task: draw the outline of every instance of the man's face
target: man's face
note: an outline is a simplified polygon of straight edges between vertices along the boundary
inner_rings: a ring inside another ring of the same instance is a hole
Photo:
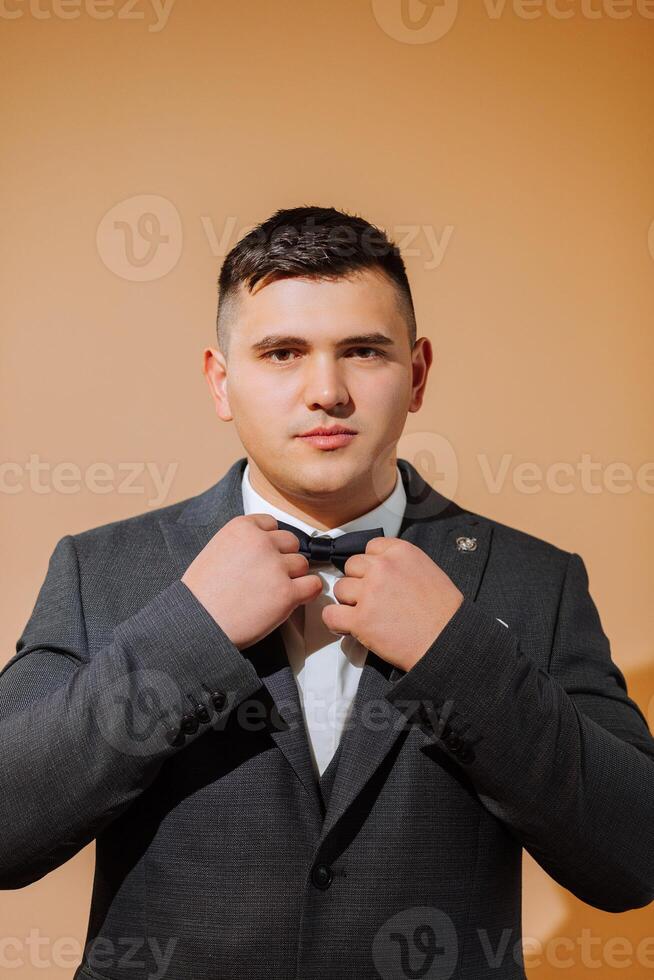
[[[367,269],[353,277],[329,282],[289,277],[258,286],[253,294],[241,287],[237,318],[231,328],[227,362],[220,351],[205,350],[205,369],[220,418],[233,419],[245,451],[271,485],[300,497],[325,497],[370,484],[372,472],[380,473],[377,483],[395,466],[395,449],[409,410],[418,411],[431,357],[427,339],[419,340],[412,355],[406,322],[398,307],[396,288],[383,273]],[[321,446],[301,436],[310,429],[343,425],[357,433],[340,446]]]

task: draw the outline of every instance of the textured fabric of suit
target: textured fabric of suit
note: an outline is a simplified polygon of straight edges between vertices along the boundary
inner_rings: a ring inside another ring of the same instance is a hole
[[[325,770],[321,775],[318,782],[323,808],[325,812],[329,802],[330,796],[332,791],[337,770],[343,743],[342,738],[333,756]]]
[[[429,487],[407,461],[398,460],[407,493],[407,508],[399,536],[423,549],[463,591],[464,602],[420,660],[405,674],[369,650],[351,715],[334,758],[319,785],[312,767],[295,683],[278,630],[241,653],[179,578],[197,553],[226,522],[242,513],[242,458],[208,491],[171,506],[60,539],[54,550],[36,604],[9,663],[0,672],[0,888],[15,889],[36,881],[96,839],[96,866],[86,948],[76,977],[97,980],[205,980],[330,980],[428,976],[505,980],[525,977],[521,951],[521,852],[525,847],[549,874],[580,899],[613,913],[648,904],[654,896],[654,740],[609,651],[581,556],[461,508]],[[200,703],[211,715],[172,744],[170,737]]]

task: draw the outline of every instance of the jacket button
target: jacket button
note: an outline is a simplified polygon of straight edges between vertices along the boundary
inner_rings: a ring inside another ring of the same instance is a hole
[[[451,750],[456,751],[460,749],[463,744],[461,738],[455,733],[450,730],[448,730],[443,740],[445,745]]]
[[[225,706],[226,700],[226,694],[222,691],[218,690],[211,693],[211,699],[214,705],[217,710],[221,710]]]
[[[185,735],[182,731],[174,729],[169,729],[165,734],[166,741],[172,746],[177,747],[183,745],[186,739]]]
[[[312,869],[312,881],[315,886],[323,890],[327,889],[333,880],[333,874],[331,869],[328,865],[320,864]]]
[[[421,703],[419,708],[418,715],[421,722],[426,725],[431,726],[431,720],[426,705],[423,703]]]
[[[418,712],[418,726],[423,733],[428,736],[432,736],[434,731],[431,719],[425,706],[422,703]]]
[[[208,709],[206,705],[202,703],[197,703],[194,709],[195,715],[199,721],[205,723],[210,720],[210,715]]]
[[[188,713],[183,715],[181,722],[181,731],[187,734],[193,734],[199,729],[199,721],[195,714],[191,713]]]

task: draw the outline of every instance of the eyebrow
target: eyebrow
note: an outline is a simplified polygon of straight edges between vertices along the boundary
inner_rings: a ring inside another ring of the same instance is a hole
[[[303,337],[291,335],[277,335],[273,334],[266,336],[252,345],[251,349],[256,352],[275,347],[299,347],[305,349],[310,348],[311,344]],[[395,342],[381,331],[350,336],[339,341],[335,346],[340,347],[357,345],[364,346],[372,345],[383,346],[392,346]]]

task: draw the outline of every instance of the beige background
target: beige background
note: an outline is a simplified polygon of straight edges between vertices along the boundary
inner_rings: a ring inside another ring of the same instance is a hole
[[[426,403],[409,421],[400,449],[437,487],[473,509],[582,554],[615,658],[648,719],[654,721],[652,446],[653,188],[654,9],[623,0],[559,0],[559,7],[448,0],[432,12],[419,0],[408,4],[414,27],[402,19],[402,0],[347,0],[230,4],[209,0],[176,0],[166,21],[149,0],[108,0],[101,9],[87,0],[5,0],[0,19],[3,52],[2,129],[10,137],[2,162],[2,296],[5,306],[1,396],[5,424],[2,477],[3,661],[9,658],[32,607],[53,547],[61,536],[174,502],[210,486],[242,452],[233,427],[216,420],[201,371],[201,348],[214,342],[215,284],[222,257],[244,231],[279,207],[319,204],[345,208],[383,226],[404,249],[422,335],[430,336],[436,352]],[[544,946],[525,945],[530,978],[560,977],[554,957],[569,957],[573,976],[651,976],[654,948],[637,945],[654,932],[652,908],[612,916],[578,902],[525,855],[524,933]],[[16,980],[71,978],[85,937],[94,845],[27,890],[0,893],[0,949]],[[579,464],[585,453],[597,465],[592,493],[576,472],[564,494],[546,483],[557,463]],[[594,970],[581,956],[583,929],[593,938]],[[541,477],[521,483],[523,463],[540,466]],[[157,492],[153,476],[169,473],[169,486]],[[504,459],[505,480],[492,484]]]

